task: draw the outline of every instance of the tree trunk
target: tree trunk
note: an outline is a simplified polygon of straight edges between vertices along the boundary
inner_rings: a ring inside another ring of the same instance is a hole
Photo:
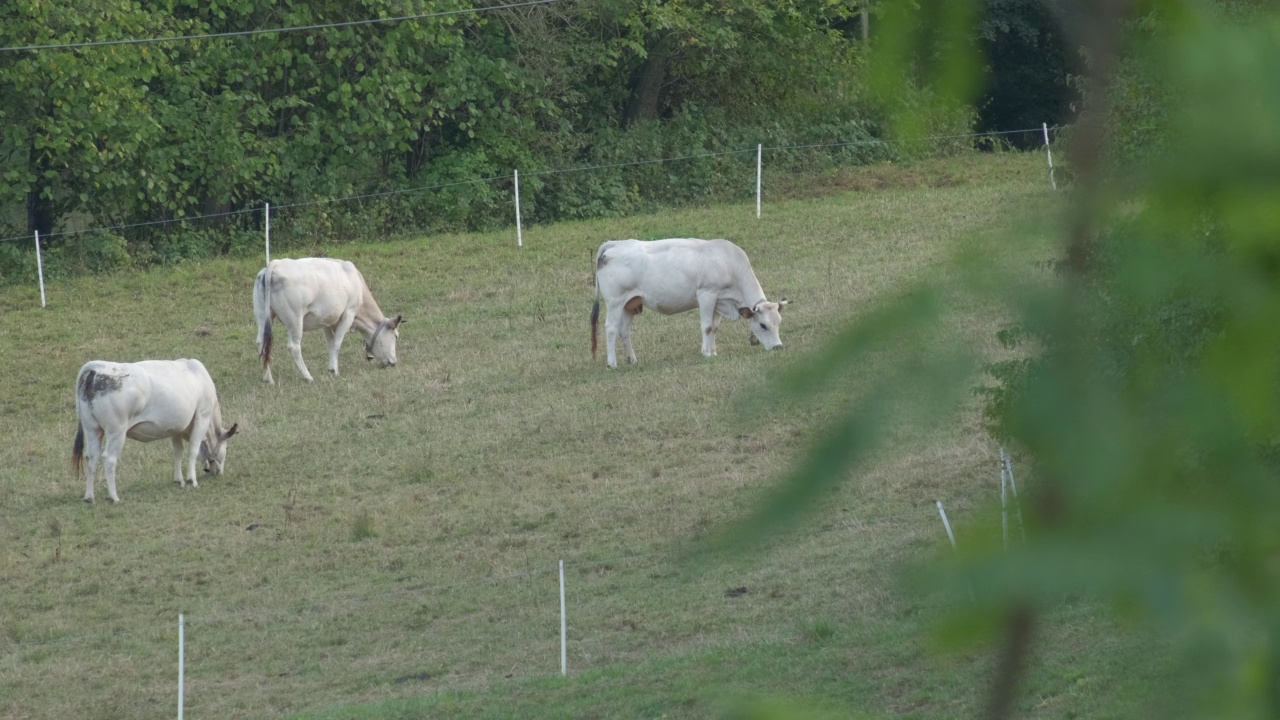
[[[40,196],[45,188],[39,187],[31,189],[27,194],[27,233],[33,233],[38,230],[42,237],[47,237],[53,233],[54,219],[54,210],[52,200]]]
[[[29,234],[38,230],[43,238],[52,235],[55,217],[55,213],[52,200],[42,196],[46,187],[46,181],[44,173],[47,168],[42,156],[35,146],[35,142],[32,138],[29,142],[29,157],[34,166],[34,171],[37,185],[28,190],[26,199],[27,221],[27,230]]]
[[[659,102],[661,90],[666,78],[666,68],[674,48],[674,41],[669,33],[646,41],[647,57],[642,65],[633,74],[630,81],[631,94],[623,118],[623,126],[627,127],[638,121],[658,119],[659,113]]]

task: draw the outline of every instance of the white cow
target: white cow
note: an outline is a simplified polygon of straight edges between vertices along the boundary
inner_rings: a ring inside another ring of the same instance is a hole
[[[615,340],[620,337],[629,363],[637,362],[630,336],[632,319],[647,307],[664,314],[673,314],[699,308],[703,333],[702,354],[709,357],[716,355],[716,335],[721,317],[750,319],[753,335],[768,349],[782,348],[779,332],[782,307],[789,302],[785,299],[776,303],[767,300],[744,251],[731,241],[678,238],[648,241],[622,240],[603,242],[596,254],[595,277],[597,296],[591,312],[591,345],[593,359],[597,349],[597,327],[601,297],[607,306],[606,335],[608,367],[616,367]]]
[[[274,383],[271,371],[272,319],[278,317],[289,332],[287,346],[300,372],[307,381],[314,380],[302,358],[301,342],[304,331],[322,328],[329,350],[329,371],[338,375],[338,351],[345,336],[352,327],[364,337],[366,359],[377,361],[381,368],[396,365],[396,349],[401,316],[390,319],[384,316],[358,269],[349,261],[327,258],[275,259],[256,275],[253,296],[258,348],[264,369],[263,381]]]
[[[78,427],[73,446],[72,463],[78,475],[87,454],[85,502],[94,502],[94,485],[98,463],[101,459],[110,499],[119,502],[115,481],[116,467],[126,438],[147,442],[168,438],[172,440],[174,461],[174,481],[185,487],[182,470],[183,440],[188,442],[186,477],[192,487],[198,486],[195,468],[198,457],[204,461],[206,473],[221,475],[225,466],[227,440],[237,433],[237,424],[224,431],[215,385],[204,365],[194,358],[168,361],[152,360],[133,363],[119,363],[96,360],[85,363],[78,373],[75,387]]]

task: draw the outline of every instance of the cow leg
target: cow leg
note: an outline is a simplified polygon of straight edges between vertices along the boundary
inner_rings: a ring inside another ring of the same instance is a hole
[[[286,320],[285,316],[280,316],[281,321],[286,326],[288,338],[286,345],[300,372],[307,381],[314,381],[303,359],[301,347],[301,342],[304,330],[301,317],[294,318]]]
[[[607,314],[605,326],[606,334],[607,366],[612,369],[617,367],[615,344],[619,334],[620,317],[624,314],[621,305],[610,304],[607,308]],[[628,316],[627,320],[629,324],[630,319]]]
[[[173,451],[174,465],[174,481],[181,486],[183,485],[183,477],[181,468],[183,453],[183,442],[181,436],[175,436],[171,438]]]
[[[100,428],[94,427],[85,427],[84,432],[85,443],[84,454],[86,461],[86,492],[83,500],[88,503],[94,503],[94,486],[99,462],[102,452],[102,436]]]
[[[707,357],[716,356],[716,335],[719,324],[719,317],[716,312],[717,296],[707,293],[698,295],[699,309],[703,337],[702,342],[702,354]]]
[[[629,364],[635,364],[637,360],[631,341],[631,329],[634,317],[643,311],[643,297],[637,296],[627,301],[623,307],[623,312],[620,317],[619,332],[627,359]]]
[[[710,342],[710,355],[713,356],[717,355],[717,349],[716,342],[718,330],[721,320],[721,316],[717,313],[713,313],[713,317],[710,330],[706,334]]]
[[[202,417],[199,412],[192,427],[192,431],[187,441],[187,473],[190,484],[193,488],[198,487],[197,464],[201,440],[206,437],[212,417]],[[175,437],[175,447],[181,447],[182,437]]]
[[[341,345],[345,336],[353,324],[355,313],[349,312],[343,314],[338,323],[332,330],[326,329],[325,334],[329,349],[329,370],[334,376],[338,376],[338,356]]]
[[[125,439],[124,430],[104,438],[103,458],[102,462],[110,499],[114,503],[120,502],[116,488],[115,477],[117,465],[121,454]]]
[[[628,364],[633,364],[637,363],[637,358],[634,351],[631,340],[631,332],[633,316],[626,314],[620,324],[619,333],[622,342],[622,346],[627,359]]]
[[[623,349],[629,364],[635,364],[637,360],[631,342],[631,330],[633,315],[623,307],[609,308],[606,324],[606,340],[608,363],[608,367],[617,368],[617,358],[615,348],[616,341],[621,338]]]

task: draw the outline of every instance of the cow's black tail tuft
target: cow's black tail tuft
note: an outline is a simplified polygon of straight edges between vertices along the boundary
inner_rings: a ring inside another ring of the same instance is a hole
[[[273,315],[270,300],[270,281],[271,269],[269,264],[259,274],[254,296],[256,314],[262,318],[262,325],[259,346],[259,352],[264,371],[270,366],[273,339],[272,326]]]
[[[591,347],[592,359],[594,360],[597,354],[598,340],[598,323],[600,304],[599,296],[597,295],[592,307],[590,315],[591,331]]]
[[[264,323],[262,345],[260,351],[260,355],[264,370],[269,366],[271,359],[271,352],[273,340],[272,323],[270,318]]]
[[[78,478],[81,474],[84,448],[84,432],[83,425],[77,422],[77,430],[73,444],[73,450],[71,462],[73,470]]]

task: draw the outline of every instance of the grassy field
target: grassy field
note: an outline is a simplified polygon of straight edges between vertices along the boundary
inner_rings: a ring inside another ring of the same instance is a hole
[[[988,506],[998,484],[994,449],[979,427],[975,400],[956,422],[926,439],[908,438],[822,500],[799,528],[754,552],[717,563],[687,563],[679,550],[753,508],[846,398],[841,391],[748,414],[746,402],[881,298],[945,271],[945,260],[968,248],[996,254],[992,263],[1031,268],[1052,251],[1044,234],[1005,232],[1012,221],[1056,213],[1039,155],[990,155],[826,176],[785,201],[766,203],[762,220],[745,204],[526,229],[521,250],[512,231],[310,249],[357,262],[387,314],[403,313],[398,368],[381,371],[365,363],[358,339],[347,339],[338,378],[327,376],[319,332],[304,338],[304,353],[317,382],[307,385],[278,345],[274,387],[260,383],[250,297],[258,259],[233,259],[54,284],[44,311],[33,287],[0,291],[0,364],[6,377],[0,411],[0,718],[158,718],[172,716],[177,702],[177,615],[186,614],[186,713],[190,718],[613,717],[716,717],[754,699],[782,697],[784,707],[844,718],[857,713],[944,719],[979,712],[992,659],[985,651],[938,653],[931,642],[932,617],[955,599],[906,591],[901,570],[947,549],[933,501],[944,500],[963,538],[966,517]],[[604,238],[729,237],[747,249],[769,298],[789,297],[779,353],[750,347],[742,322],[723,325],[717,358],[702,359],[696,314],[638,317],[634,337],[640,364],[610,372],[587,351],[592,252]],[[82,504],[83,483],[68,467],[75,424],[72,383],[83,361],[199,357],[217,381],[226,421],[242,428],[228,450],[228,474],[184,491],[172,484],[169,444],[127,442],[117,478],[122,504]],[[1119,716],[1144,685],[1132,658],[1143,649],[1094,606],[1078,602],[1049,620],[1019,711],[1025,718]],[[953,308],[952,338],[994,357],[1001,310],[976,301]],[[558,559],[566,561],[569,678],[559,677]],[[890,351],[853,382],[869,382]]]

